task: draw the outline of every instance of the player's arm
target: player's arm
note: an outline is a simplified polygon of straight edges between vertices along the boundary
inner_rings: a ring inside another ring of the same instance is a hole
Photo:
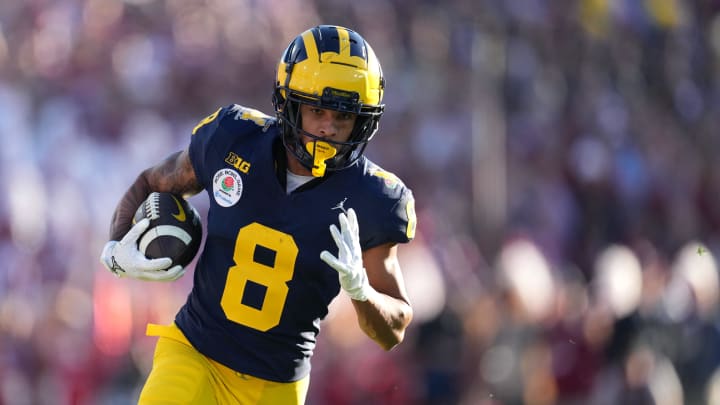
[[[359,325],[364,332],[387,351],[403,341],[405,331],[412,319],[413,313],[406,292],[399,262],[397,258],[397,245],[391,244],[385,244],[364,251],[362,257],[368,280],[371,287],[368,292],[366,301],[352,300],[358,319]]]
[[[189,158],[188,149],[173,154],[157,165],[144,170],[121,198],[113,216],[110,229],[110,240],[105,244],[100,257],[101,263],[111,272],[119,277],[129,277],[141,280],[152,281],[173,281],[181,277],[185,271],[183,266],[177,265],[171,268],[172,260],[168,258],[149,259],[139,251],[137,241],[149,225],[149,219],[145,218],[132,225],[132,219],[136,210],[152,191],[170,192],[182,195],[196,194],[201,188]]]
[[[129,231],[135,211],[151,192],[170,192],[185,196],[197,194],[203,189],[197,178],[189,157],[189,150],[185,149],[174,153],[158,164],[141,172],[120,200],[113,215],[110,228],[110,240],[119,240]]]
[[[412,311],[407,296],[397,257],[397,246],[390,244],[379,245],[363,252],[360,245],[358,221],[354,210],[350,209],[345,213],[339,213],[340,230],[335,224],[330,226],[330,232],[338,248],[338,255],[334,256],[329,251],[323,251],[319,257],[338,272],[340,285],[352,299],[358,318],[361,329],[384,349],[389,350],[402,341],[404,333],[412,318]]]

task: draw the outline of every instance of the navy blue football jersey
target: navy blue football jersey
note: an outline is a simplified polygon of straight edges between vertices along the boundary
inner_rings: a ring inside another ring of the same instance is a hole
[[[329,304],[340,291],[337,272],[320,259],[321,250],[338,251],[329,231],[330,224],[337,224],[340,210],[353,208],[358,215],[361,244],[364,249],[387,243],[406,243],[414,237],[415,219],[413,194],[398,178],[363,157],[352,166],[312,181],[289,194],[285,192],[284,177],[285,154],[276,120],[254,109],[232,105],[219,110],[199,123],[193,131],[189,148],[190,156],[196,175],[208,194],[210,201],[207,223],[207,240],[194,272],[194,285],[186,303],[176,316],[176,323],[193,345],[203,354],[239,372],[274,381],[296,381],[310,373],[310,363],[321,321],[327,314]]]

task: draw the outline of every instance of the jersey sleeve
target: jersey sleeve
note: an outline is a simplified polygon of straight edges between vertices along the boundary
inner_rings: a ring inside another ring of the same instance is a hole
[[[406,243],[412,240],[415,234],[416,218],[414,204],[414,198],[412,192],[404,187],[402,193],[388,212],[388,218],[381,223],[386,227],[385,232],[388,236],[388,242],[402,243]]]
[[[210,161],[213,156],[213,145],[214,139],[220,137],[218,134],[221,122],[224,116],[226,116],[229,107],[222,107],[203,119],[193,128],[189,148],[189,156],[197,177],[200,182],[205,186],[208,177],[206,163]]]
[[[232,144],[253,133],[266,129],[272,122],[272,118],[256,110],[235,104],[220,108],[199,122],[192,131],[189,152],[190,159],[199,181],[206,187],[212,180],[213,173],[211,168],[207,166],[208,162],[215,162],[222,161],[227,158],[226,154]]]
[[[368,222],[364,233],[361,225],[361,236],[363,247],[366,249],[387,243],[406,243],[414,239],[416,226],[415,201],[411,190],[404,185],[400,180],[391,173],[383,171],[377,171],[372,175],[380,178],[378,183],[380,192],[380,203],[375,205],[371,212],[363,214],[373,216],[373,220]]]

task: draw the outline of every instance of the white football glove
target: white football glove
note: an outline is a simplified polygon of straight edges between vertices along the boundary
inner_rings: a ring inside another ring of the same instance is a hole
[[[149,219],[145,218],[135,224],[120,241],[110,241],[105,244],[100,259],[106,268],[118,277],[128,277],[148,281],[173,281],[179,278],[184,274],[185,270],[182,266],[178,265],[168,269],[173,261],[169,258],[148,259],[143,253],[139,251],[137,242],[139,238],[149,226]]]
[[[333,256],[330,252],[326,251],[321,252],[320,259],[339,272],[339,281],[341,286],[353,300],[362,301],[366,301],[369,294],[372,290],[367,277],[366,271],[363,266],[362,253],[361,247],[359,241],[359,228],[356,214],[353,209],[348,209],[347,214],[343,213],[339,213],[340,232],[335,224],[330,225],[330,231],[333,238],[338,247],[338,257]]]

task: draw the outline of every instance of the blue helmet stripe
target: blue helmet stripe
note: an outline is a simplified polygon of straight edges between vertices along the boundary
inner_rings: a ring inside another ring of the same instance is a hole
[[[306,48],[301,36],[293,41],[286,51],[282,59],[284,63],[298,63],[308,58]]]
[[[322,25],[313,30],[313,34],[318,50],[319,55],[325,52],[329,52],[340,53],[340,46],[339,35],[335,26]]]

